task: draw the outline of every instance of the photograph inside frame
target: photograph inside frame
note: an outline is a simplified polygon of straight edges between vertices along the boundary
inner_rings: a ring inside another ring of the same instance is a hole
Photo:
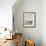
[[[34,12],[24,12],[23,21],[24,19],[24,27],[34,27],[35,25],[35,23],[36,19],[35,21],[36,15],[36,13]]]

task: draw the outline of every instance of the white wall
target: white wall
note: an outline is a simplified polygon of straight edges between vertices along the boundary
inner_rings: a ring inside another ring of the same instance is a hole
[[[36,46],[46,46],[46,0],[22,0],[22,1],[20,4],[16,3],[17,4],[13,6],[13,10],[15,18],[15,28],[19,31],[17,32],[22,32],[23,33],[25,38],[28,37],[26,38],[31,39],[35,41]],[[32,12],[36,12],[36,27],[34,28],[24,28],[23,25],[23,12],[26,12],[24,11],[29,12],[27,11]],[[19,2],[19,1],[18,0],[18,2]],[[21,1],[21,0],[20,0],[20,1]]]
[[[12,7],[16,1],[17,0],[0,0],[0,27],[6,27],[10,29],[12,28]]]
[[[42,46],[46,46],[46,0],[42,0],[41,3],[41,34]]]
[[[41,46],[41,1],[39,0],[22,0],[22,1],[18,6],[18,3],[16,8],[16,5],[14,5],[13,10],[15,18],[15,28],[19,31],[17,32],[22,32],[25,39],[26,38],[36,41],[35,42],[36,46]],[[23,25],[23,12],[36,12],[36,27],[34,28],[24,28]]]

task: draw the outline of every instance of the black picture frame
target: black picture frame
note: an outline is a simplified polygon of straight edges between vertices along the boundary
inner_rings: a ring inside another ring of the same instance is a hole
[[[29,28],[33,28],[36,27],[36,12],[23,12],[23,27]]]

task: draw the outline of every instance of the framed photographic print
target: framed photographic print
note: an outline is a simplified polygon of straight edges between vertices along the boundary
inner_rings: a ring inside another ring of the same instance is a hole
[[[36,13],[34,12],[24,12],[23,15],[23,26],[26,27],[32,27],[32,28],[36,26]]]

